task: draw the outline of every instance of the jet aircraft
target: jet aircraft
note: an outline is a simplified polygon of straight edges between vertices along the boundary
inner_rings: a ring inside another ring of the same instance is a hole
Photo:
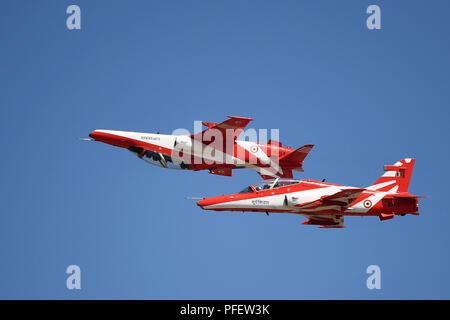
[[[189,135],[170,135],[155,133],[146,133],[110,130],[96,130],[90,133],[91,140],[98,141],[115,146],[127,149],[143,160],[151,164],[165,168],[195,170],[206,170],[215,175],[232,176],[232,169],[250,168],[256,171],[265,179],[276,177],[293,178],[292,170],[303,171],[302,165],[305,158],[314,145],[305,145],[297,149],[286,148],[280,142],[271,140],[266,144],[240,140],[236,140],[252,119],[243,117],[228,116],[228,119],[221,123],[213,123],[201,122],[208,128],[201,132]]]
[[[344,228],[344,216],[377,216],[381,220],[393,219],[395,215],[403,216],[407,214],[418,215],[418,197],[407,192],[414,164],[416,159],[406,158],[392,165],[384,166],[385,173],[371,186],[364,188],[353,187],[311,180],[300,180],[279,178],[266,180],[248,187],[238,193],[208,198],[204,198],[196,203],[204,210],[229,211],[268,212],[301,214],[308,218],[303,224],[310,225],[317,225],[323,228]]]

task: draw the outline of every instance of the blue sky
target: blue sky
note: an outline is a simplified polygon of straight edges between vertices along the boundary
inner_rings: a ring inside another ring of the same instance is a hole
[[[449,214],[447,200],[450,81],[448,1],[164,1],[2,1],[0,67],[2,207],[0,218],[0,298],[87,299],[111,298],[162,299],[338,299],[450,298]],[[398,217],[381,223],[377,218],[346,217],[346,230],[326,230],[300,225],[304,218],[294,215],[222,213],[204,212],[184,196],[211,196],[238,191],[260,178],[254,171],[239,170],[232,179],[200,172],[183,172],[153,167],[116,147],[79,141],[95,128],[170,133],[177,128],[192,129],[194,120],[217,122],[229,115],[253,117],[252,128],[279,128],[282,143],[293,148],[312,142],[316,145],[304,164],[305,172],[295,176],[363,187],[372,184],[382,173],[382,166],[410,156],[417,158],[409,192],[430,197],[420,201],[421,216]],[[366,29],[366,7],[372,3],[381,6],[382,29],[373,31]],[[82,290],[66,290],[66,266],[73,264],[81,266]],[[81,7],[82,29],[71,31],[66,28],[66,7],[74,3]],[[366,289],[366,267],[372,264],[381,266],[381,290]]]

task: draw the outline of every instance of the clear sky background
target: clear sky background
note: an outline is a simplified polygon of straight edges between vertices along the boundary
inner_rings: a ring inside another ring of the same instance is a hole
[[[40,298],[253,299],[335,299],[450,298],[450,269],[449,153],[450,53],[449,1],[102,1],[7,1],[1,2],[0,21],[1,188],[0,241],[0,298]],[[200,172],[167,170],[149,165],[120,148],[77,140],[95,129],[109,129],[169,133],[178,128],[193,130],[193,120],[220,122],[230,115],[253,117],[252,128],[279,128],[281,141],[291,148],[314,142],[315,147],[304,163],[305,172],[295,176],[363,187],[372,184],[382,173],[382,166],[410,156],[417,158],[409,192],[430,197],[420,201],[420,216],[406,216],[383,222],[373,217],[346,217],[346,229],[328,230],[302,225],[302,216],[252,213],[213,213],[201,210],[184,196],[211,196],[238,191],[261,178],[253,170],[235,170],[233,179]],[[81,6],[82,30],[69,31],[66,27],[66,7],[72,3]],[[382,29],[373,31],[366,29],[366,9],[371,3],[381,6]],[[66,266],[73,264],[81,266],[82,290],[66,290]],[[373,263],[381,267],[381,290],[366,289],[366,268]]]

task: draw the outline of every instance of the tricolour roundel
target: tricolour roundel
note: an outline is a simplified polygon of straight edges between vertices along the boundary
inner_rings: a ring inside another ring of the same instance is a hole
[[[258,151],[258,147],[256,145],[252,145],[250,148],[250,150],[252,153],[256,153]]]
[[[372,202],[370,200],[366,200],[363,202],[363,206],[366,208],[370,208],[372,206]]]

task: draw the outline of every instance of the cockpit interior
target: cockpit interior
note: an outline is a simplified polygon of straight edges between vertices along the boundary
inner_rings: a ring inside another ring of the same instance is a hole
[[[301,182],[301,180],[295,179],[278,178],[274,179],[271,179],[260,181],[251,185],[247,187],[238,193],[249,193],[273,189],[290,185],[297,184]]]

